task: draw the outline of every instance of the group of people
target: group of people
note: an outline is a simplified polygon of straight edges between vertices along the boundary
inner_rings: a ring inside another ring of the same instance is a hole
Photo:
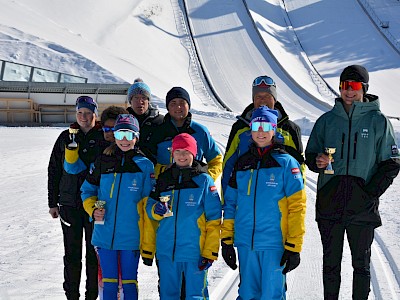
[[[319,174],[316,207],[316,217],[323,247],[323,271],[324,299],[338,299],[342,253],[345,231],[349,242],[353,264],[353,299],[367,299],[370,289],[370,254],[375,228],[381,225],[378,209],[379,199],[400,171],[400,160],[392,126],[387,118],[380,112],[378,96],[368,94],[369,74],[363,66],[353,65],[344,69],[340,77],[340,97],[335,100],[335,106],[317,120],[308,141],[304,157],[300,127],[292,122],[279,101],[275,82],[270,76],[259,76],[252,82],[252,102],[233,125],[228,140],[225,155],[221,153],[206,127],[194,121],[190,112],[191,102],[188,92],[180,87],[173,87],[166,95],[167,114],[163,116],[151,103],[151,89],[141,80],[136,80],[127,92],[131,106],[126,110],[117,106],[106,108],[97,122],[97,103],[89,96],[80,96],[76,102],[76,122],[60,134],[53,148],[48,169],[48,200],[51,217],[60,219],[64,238],[64,288],[67,299],[78,299],[82,265],[82,238],[85,231],[86,263],[86,299],[97,299],[99,294],[98,271],[102,276],[102,299],[117,299],[121,284],[124,299],[138,299],[138,267],[141,256],[145,266],[152,266],[154,258],[158,269],[160,299],[208,299],[207,271],[218,258],[220,250],[227,266],[240,272],[239,299],[286,299],[286,274],[298,267],[305,231],[306,196],[305,189],[305,167]],[[221,196],[215,183],[221,175]]]

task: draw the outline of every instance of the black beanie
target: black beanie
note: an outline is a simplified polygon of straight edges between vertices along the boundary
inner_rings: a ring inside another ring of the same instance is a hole
[[[369,81],[369,74],[365,67],[364,67],[360,65],[353,65],[346,67],[342,72],[340,76],[340,81],[346,81],[351,80],[359,82],[368,83]]]
[[[176,98],[181,98],[187,101],[190,109],[191,104],[190,97],[188,93],[184,88],[180,87],[174,87],[167,93],[166,98],[166,106],[168,110],[168,108],[169,102]]]

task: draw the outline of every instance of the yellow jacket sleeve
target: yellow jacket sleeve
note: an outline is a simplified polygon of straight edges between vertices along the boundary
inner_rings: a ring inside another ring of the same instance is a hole
[[[220,154],[213,159],[207,163],[208,171],[207,171],[209,175],[213,178],[214,182],[215,182],[222,173],[222,170],[223,156]]]

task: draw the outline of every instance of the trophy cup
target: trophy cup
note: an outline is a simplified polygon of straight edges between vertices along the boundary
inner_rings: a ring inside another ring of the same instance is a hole
[[[326,147],[325,149],[325,153],[328,155],[329,159],[329,163],[325,170],[324,169],[324,174],[334,174],[334,170],[333,170],[331,161],[333,157],[331,156],[336,152],[336,148],[332,148]]]
[[[167,212],[162,216],[166,217],[170,217],[173,216],[173,212],[169,209],[168,202],[170,199],[170,195],[165,195],[167,196],[161,196],[159,197],[161,202],[163,202],[167,210]]]
[[[68,148],[73,149],[78,147],[78,146],[75,140],[75,136],[79,131],[79,129],[71,128],[69,128],[70,139],[72,139],[72,142],[68,144]]]
[[[106,204],[106,201],[102,200],[97,200],[95,203],[95,207],[99,209],[99,210],[103,210]],[[99,221],[95,220],[94,224],[104,225],[104,217],[103,220]]]

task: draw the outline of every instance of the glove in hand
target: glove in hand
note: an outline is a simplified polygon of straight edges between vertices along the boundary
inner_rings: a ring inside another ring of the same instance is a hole
[[[156,206],[155,204],[154,213],[161,216],[163,216],[167,211],[167,209],[164,203],[160,202],[157,202]]]
[[[213,262],[213,260],[203,257],[200,257],[199,261],[198,262],[198,266],[200,271],[207,270],[210,266],[211,268],[211,266]]]
[[[280,266],[286,265],[282,272],[284,274],[285,274],[297,268],[300,263],[300,253],[296,252],[294,252],[285,249],[280,262]]]
[[[233,245],[228,245],[223,242],[221,242],[222,250],[222,256],[227,265],[233,270],[237,269],[236,258],[236,253],[234,248]]]
[[[148,266],[152,266],[153,262],[153,259],[148,258],[144,257],[142,257],[143,263],[144,265]]]

